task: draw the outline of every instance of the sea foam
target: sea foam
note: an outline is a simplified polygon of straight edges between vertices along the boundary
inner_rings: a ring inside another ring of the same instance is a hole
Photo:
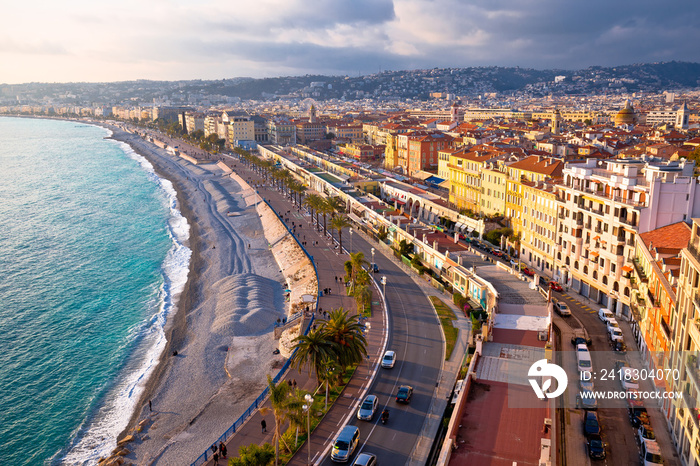
[[[117,435],[125,429],[133,413],[140,408],[137,404],[143,392],[146,382],[159,362],[163,350],[167,342],[164,330],[168,318],[176,309],[178,299],[187,281],[191,251],[186,245],[189,239],[190,225],[180,212],[175,189],[170,181],[157,176],[153,167],[149,161],[137,153],[126,143],[118,142],[120,146],[127,156],[137,161],[146,172],[151,180],[159,185],[165,195],[164,200],[169,207],[168,232],[172,244],[161,266],[162,283],[157,295],[157,303],[152,304],[159,309],[151,318],[132,329],[129,336],[130,342],[136,343],[134,352],[117,379],[104,397],[104,402],[93,415],[78,428],[69,447],[55,455],[51,464],[80,465],[95,464],[99,458],[108,456],[115,447]]]

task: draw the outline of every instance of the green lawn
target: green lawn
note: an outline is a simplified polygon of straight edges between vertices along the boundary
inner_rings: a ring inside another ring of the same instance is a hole
[[[455,345],[458,334],[458,329],[454,327],[453,322],[456,318],[454,313],[442,300],[435,296],[428,296],[436,310],[444,332],[446,343],[446,349],[445,360],[449,360]]]

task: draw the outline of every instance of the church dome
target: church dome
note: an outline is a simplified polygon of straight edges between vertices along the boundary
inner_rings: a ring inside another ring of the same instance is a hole
[[[615,116],[614,120],[615,126],[628,125],[633,125],[636,121],[636,115],[634,110],[630,105],[629,101],[627,101],[624,108],[619,111]]]

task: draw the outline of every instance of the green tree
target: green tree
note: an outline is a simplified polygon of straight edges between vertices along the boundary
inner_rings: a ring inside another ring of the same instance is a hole
[[[281,438],[281,429],[282,425],[286,419],[287,409],[287,401],[291,387],[286,382],[282,381],[277,384],[273,383],[272,377],[269,375],[267,376],[269,391],[269,399],[271,403],[274,420],[274,435],[273,439],[275,452],[275,466],[277,466],[279,461],[279,445]]]
[[[327,198],[322,200],[324,201],[318,206],[318,211],[323,214],[324,224],[324,235],[327,234],[327,225],[326,223],[327,215],[335,213],[335,207],[329,199],[331,198]]]
[[[293,368],[300,369],[308,367],[311,374],[316,376],[317,384],[320,385],[321,381],[320,374],[326,362],[333,357],[333,349],[329,341],[320,329],[310,332],[306,335],[301,335],[294,340],[296,350],[293,355],[290,363]]]
[[[368,266],[369,262],[364,258],[364,255],[362,252],[350,253],[350,260],[345,262],[345,268],[347,276],[345,279],[351,281],[352,285],[351,292],[355,293],[354,292],[354,288],[358,282],[358,277],[364,266]]]
[[[312,218],[315,214],[317,225],[318,223],[318,213],[319,209],[324,202],[324,199],[320,195],[316,194],[311,194],[306,197],[305,201],[306,206],[310,209],[312,213]]]
[[[271,444],[266,443],[261,446],[254,443],[247,446],[241,446],[239,449],[239,453],[237,458],[230,458],[228,462],[229,466],[269,466],[275,458],[275,453]]]
[[[353,225],[346,215],[340,214],[334,216],[330,221],[330,226],[337,231],[339,239],[340,252],[342,255],[342,232],[343,228],[347,228]]]
[[[328,321],[324,324],[322,330],[324,334],[333,344],[335,359],[341,369],[339,376],[339,383],[342,383],[342,377],[348,367],[354,364],[358,364],[362,362],[367,354],[367,341],[362,333],[363,327],[359,322],[359,315],[348,315],[348,312],[341,308],[331,311]]]

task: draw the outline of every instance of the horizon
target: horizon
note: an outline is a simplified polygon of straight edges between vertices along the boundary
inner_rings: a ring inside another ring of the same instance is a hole
[[[364,76],[383,71],[501,66],[540,70],[576,70],[596,66],[623,66],[619,63],[700,62],[700,29],[695,26],[700,15],[700,4],[621,1],[611,5],[602,1],[564,6],[550,0],[525,5],[513,0],[465,3],[458,0],[444,0],[438,5],[427,0],[398,0],[322,1],[310,6],[299,1],[228,2],[213,0],[193,6],[182,0],[171,2],[157,0],[143,4],[132,0],[110,5],[74,0],[57,4],[49,1],[42,5],[18,4],[6,5],[4,31],[0,38],[0,59],[12,65],[0,72],[0,82],[8,85],[25,84],[109,83],[141,80],[156,81],[224,80],[233,77],[263,78],[311,75],[338,76]]]

